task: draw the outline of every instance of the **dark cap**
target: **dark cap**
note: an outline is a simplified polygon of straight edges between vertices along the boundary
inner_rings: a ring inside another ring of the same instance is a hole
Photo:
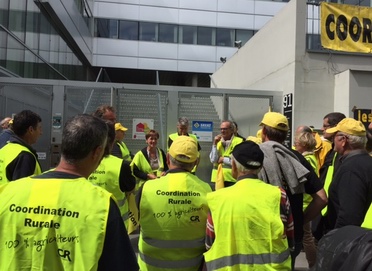
[[[262,167],[263,163],[264,155],[262,151],[258,145],[252,141],[248,140],[241,143],[234,147],[234,149],[232,153],[235,159],[243,166],[248,169],[257,169],[261,167]]]

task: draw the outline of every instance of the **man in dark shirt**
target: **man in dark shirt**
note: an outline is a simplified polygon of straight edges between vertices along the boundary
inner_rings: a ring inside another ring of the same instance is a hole
[[[319,179],[311,166],[301,154],[294,150],[286,148],[283,143],[286,138],[289,128],[287,118],[282,114],[275,112],[269,112],[264,115],[260,125],[262,128],[262,143],[260,147],[265,154],[265,158],[263,168],[259,174],[259,178],[269,183],[282,187],[288,195],[292,211],[294,221],[295,239],[295,250],[291,252],[292,258],[292,267],[294,269],[295,259],[300,252],[302,247],[303,229],[303,224],[310,221],[319,214],[322,209],[327,203],[327,198]],[[312,200],[304,212],[303,210],[303,193],[305,192],[312,196]],[[291,161],[291,168],[284,168],[285,161]],[[294,173],[303,173],[301,176]],[[286,157],[281,160],[280,157]]]
[[[336,127],[328,129],[327,133],[334,134],[334,149],[340,157],[340,164],[329,187],[329,199],[326,229],[330,230],[348,225],[354,225],[359,226],[363,223],[364,218],[372,200],[372,159],[365,149],[367,139],[365,127],[361,122],[351,118],[346,118],[339,122]]]
[[[36,151],[31,146],[35,144],[42,134],[42,130],[41,119],[39,115],[29,110],[23,110],[14,116],[12,127],[13,133],[8,142],[4,147],[0,149],[0,173],[3,182],[16,180],[16,179],[42,173],[41,168]]]

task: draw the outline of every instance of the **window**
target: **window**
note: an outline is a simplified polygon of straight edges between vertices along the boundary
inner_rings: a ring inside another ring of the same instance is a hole
[[[177,43],[178,41],[178,29],[177,25],[165,24],[159,24],[159,34],[158,41],[160,42]]]
[[[138,40],[138,31],[139,25],[138,27],[138,22],[126,21],[120,21],[119,24],[119,39],[130,40]]]
[[[157,24],[153,23],[144,22],[140,22],[139,39],[139,40],[146,41],[157,41]]]
[[[117,20],[107,19],[98,19],[97,22],[97,37],[110,38],[118,38],[118,22]]]
[[[179,29],[179,43],[184,44],[197,44],[197,27],[195,26],[180,26]]]
[[[225,29],[221,28],[216,30],[216,45],[219,46],[225,46],[232,47],[234,46],[235,36],[235,31],[232,29]]]
[[[236,30],[236,36],[235,40],[238,41],[242,41],[242,45],[243,45],[254,35],[254,31],[252,30]]]
[[[197,43],[200,45],[215,45],[215,30],[214,28],[206,27],[198,27],[197,39]]]

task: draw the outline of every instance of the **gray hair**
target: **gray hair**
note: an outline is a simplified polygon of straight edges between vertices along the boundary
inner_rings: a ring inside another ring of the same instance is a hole
[[[367,141],[367,137],[365,136],[360,136],[352,135],[344,133],[348,138],[348,142],[352,150],[353,149],[364,149],[366,145]]]
[[[191,171],[193,168],[195,164],[196,163],[189,163],[181,162],[177,160],[169,154],[169,158],[171,163],[178,168],[185,169],[183,170]]]
[[[242,164],[237,161],[233,155],[232,153],[230,156],[232,161],[234,161],[236,167],[238,172],[248,172],[254,174],[258,174],[258,173],[261,169],[261,167],[257,169],[248,169],[242,165]]]
[[[68,163],[73,164],[83,159],[89,155],[89,153],[96,149],[97,147],[102,146],[106,142],[107,144],[108,131],[108,127],[104,120],[87,114],[79,114],[72,118],[67,121],[64,127],[62,137],[61,152],[62,156]]]
[[[188,126],[189,122],[189,120],[185,117],[180,117],[178,120],[177,125],[184,125]]]

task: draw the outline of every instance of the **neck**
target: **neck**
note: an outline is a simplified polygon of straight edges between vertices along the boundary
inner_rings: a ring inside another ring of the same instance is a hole
[[[71,174],[76,175],[87,178],[90,176],[91,172],[88,171],[86,167],[84,167],[78,163],[74,164],[70,164],[61,158],[61,160],[59,164],[56,168],[55,171],[58,171],[67,173]]]

